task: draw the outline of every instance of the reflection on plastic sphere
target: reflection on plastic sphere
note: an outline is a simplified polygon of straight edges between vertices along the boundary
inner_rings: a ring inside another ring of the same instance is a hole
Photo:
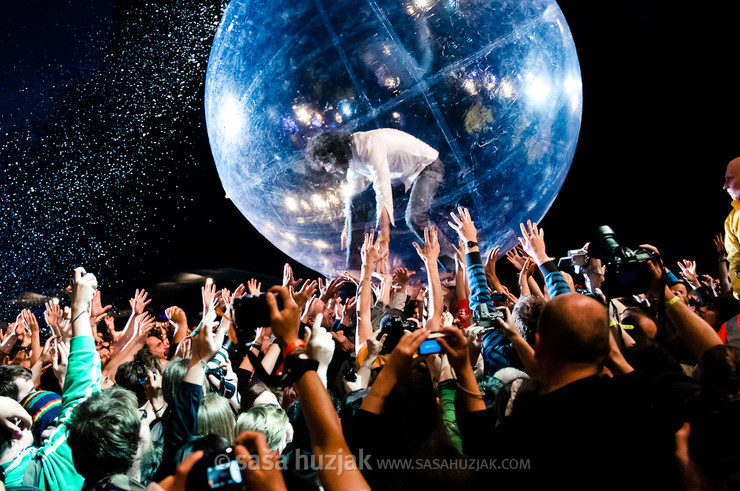
[[[225,12],[213,44],[207,73],[205,103],[209,139],[225,192],[247,219],[278,248],[304,265],[328,275],[345,268],[345,253],[340,248],[340,235],[345,222],[346,176],[312,168],[306,163],[305,145],[312,136],[331,128],[351,132],[393,127],[415,136],[438,150],[444,165],[444,178],[430,211],[430,218],[454,244],[457,238],[446,221],[458,205],[469,207],[478,229],[482,248],[514,246],[520,221],[540,219],[553,202],[565,178],[575,150],[581,120],[582,100],[581,78],[575,47],[567,23],[554,0],[291,0],[232,0]],[[419,261],[411,242],[419,239],[407,228],[404,216],[408,195],[402,186],[394,188],[395,226],[392,230],[391,253],[395,263],[418,269]]]

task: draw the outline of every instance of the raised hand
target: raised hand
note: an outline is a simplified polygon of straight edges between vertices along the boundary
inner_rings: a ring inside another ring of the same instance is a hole
[[[300,290],[296,292],[293,287],[289,287],[289,292],[291,296],[301,311],[302,311],[307,304],[309,300],[313,297],[317,290],[318,284],[316,280],[306,280]]]
[[[404,291],[411,277],[417,273],[414,271],[410,271],[404,267],[394,269],[392,283],[393,287],[398,289]]]
[[[380,234],[375,239],[375,230],[371,229],[370,234],[365,234],[365,238],[360,252],[363,266],[367,267],[370,271],[374,271],[378,263],[387,258],[389,253],[388,248],[383,247],[383,240]]]
[[[21,313],[24,325],[27,326],[31,333],[39,333],[39,325],[37,320],[34,314],[28,309],[24,309]]]
[[[47,324],[51,328],[53,332],[57,337],[61,338],[61,333],[60,322],[63,316],[62,309],[58,304],[51,301],[47,301],[45,305],[44,317]]]
[[[64,381],[66,376],[69,354],[69,350],[66,344],[60,340],[54,340],[54,352],[52,356],[52,369],[61,386],[64,387]]]
[[[248,280],[247,285],[247,291],[249,295],[255,296],[259,296],[261,292],[261,282],[258,282],[256,279],[252,278]]]
[[[499,247],[494,247],[489,252],[484,270],[487,281],[489,285],[494,291],[503,292],[504,290],[503,286],[497,276],[495,265],[499,257],[500,249]]]
[[[275,286],[271,288],[266,294],[266,300],[270,310],[271,324],[272,331],[280,343],[282,348],[298,339],[298,333],[300,325],[300,314],[301,310],[298,305],[292,298],[287,288]],[[276,298],[279,294],[283,302],[283,308],[279,310]]]
[[[176,329],[183,329],[187,327],[187,317],[185,313],[182,309],[177,306],[171,306],[165,310],[165,314],[168,319],[170,323],[174,325]]]
[[[727,253],[725,247],[724,238],[722,233],[716,235],[713,241],[719,259],[723,260],[727,258]]]
[[[207,283],[201,287],[202,300],[203,310],[204,315],[207,309],[212,305],[215,311],[216,304],[214,301],[216,297],[216,288],[215,283]]]
[[[107,311],[112,308],[112,305],[102,306],[101,295],[100,290],[96,290],[89,308],[90,318],[91,324],[97,324],[99,320],[105,316]]]
[[[524,252],[533,258],[535,262],[538,266],[549,260],[549,257],[546,252],[544,237],[544,233],[542,229],[538,228],[537,224],[528,219],[526,227],[523,223],[519,225],[523,236],[518,238]]]
[[[474,241],[477,242],[477,231],[469,213],[468,209],[462,207],[458,207],[458,212],[459,216],[455,216],[454,212],[449,213],[453,221],[447,223],[458,233],[459,238],[464,242]]]
[[[245,294],[246,290],[245,284],[241,283],[235,290],[233,294],[233,298],[240,298]],[[261,283],[259,285],[261,288]]]
[[[294,279],[293,275],[293,271],[289,263],[285,263],[283,272],[283,276],[282,285],[288,288],[294,288],[301,284],[302,279]]]
[[[133,298],[129,299],[129,303],[132,311],[135,315],[141,315],[144,311],[145,307],[151,302],[151,299],[147,300],[148,293],[143,289],[142,290],[136,289],[135,294]]]
[[[522,270],[526,257],[522,255],[519,245],[506,253],[506,259],[511,263],[513,267],[520,271]]]
[[[701,284],[696,273],[696,262],[684,259],[684,260],[677,263],[680,269],[682,277],[695,288],[699,288]]]
[[[358,300],[356,296],[355,296],[348,299],[342,307],[341,315],[341,319],[340,323],[344,326],[350,326],[357,309],[357,302]]]
[[[94,294],[97,289],[97,278],[91,273],[86,273],[84,269],[79,267],[74,270],[74,273],[70,285],[69,295],[73,306],[78,308],[81,310],[87,310],[93,298]]]
[[[420,257],[425,264],[435,264],[439,256],[440,248],[437,232],[434,227],[429,228],[425,227],[424,232],[424,248],[421,248],[417,242],[413,242],[412,244]]]
[[[321,277],[318,281],[319,290],[321,293],[320,299],[325,303],[328,303],[330,299],[334,297],[345,284],[346,284],[347,280],[341,277],[337,277],[330,280],[327,284],[323,284]]]
[[[381,329],[378,329],[373,332],[373,334],[366,340],[367,346],[368,357],[377,357],[380,353],[385,342],[387,337],[387,333],[382,335],[380,338]]]

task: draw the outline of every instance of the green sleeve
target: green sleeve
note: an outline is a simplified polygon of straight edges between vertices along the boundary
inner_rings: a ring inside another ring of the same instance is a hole
[[[456,383],[454,379],[441,381],[438,385],[440,395],[439,397],[443,423],[448,436],[452,444],[458,451],[462,452],[462,440],[459,428],[456,420],[455,407]]]

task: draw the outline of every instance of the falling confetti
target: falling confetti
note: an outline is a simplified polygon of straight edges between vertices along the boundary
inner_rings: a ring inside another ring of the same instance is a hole
[[[0,292],[4,299],[24,291],[42,291],[60,287],[73,267],[83,265],[97,274],[102,285],[114,287],[142,278],[145,264],[167,265],[168,258],[161,255],[184,220],[198,205],[197,187],[183,183],[213,170],[200,161],[209,152],[202,109],[202,94],[210,46],[226,1],[184,1],[158,1],[118,2],[98,31],[73,31],[66,33],[88,48],[79,63],[86,67],[74,76],[63,77],[62,85],[36,95],[32,102],[40,110],[18,118],[17,110],[0,121],[0,214],[3,218],[0,253],[3,269]],[[49,80],[35,80],[22,90],[32,91]],[[19,89],[18,98],[32,100]]]

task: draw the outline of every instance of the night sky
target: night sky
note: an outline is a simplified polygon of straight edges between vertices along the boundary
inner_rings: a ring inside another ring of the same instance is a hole
[[[98,275],[102,289],[122,308],[135,287],[148,287],[182,271],[229,267],[277,277],[287,258],[256,232],[225,197],[209,150],[203,110],[203,89],[210,45],[226,1],[163,0],[33,0],[5,3],[0,18],[0,228],[0,297],[5,302],[24,292],[56,294],[72,268],[81,264]],[[725,164],[740,153],[736,25],[738,8],[729,9],[726,2],[683,4],[680,9],[665,10],[664,2],[597,2],[581,0],[559,2],[575,38],[583,79],[584,101],[583,123],[574,162],[561,193],[542,222],[551,256],[560,256],[588,241],[595,226],[609,223],[626,246],[653,243],[663,251],[670,264],[683,257],[698,259],[700,272],[716,271],[712,241],[730,208],[728,195],[721,189]],[[0,314],[8,321],[18,308],[7,303]]]

